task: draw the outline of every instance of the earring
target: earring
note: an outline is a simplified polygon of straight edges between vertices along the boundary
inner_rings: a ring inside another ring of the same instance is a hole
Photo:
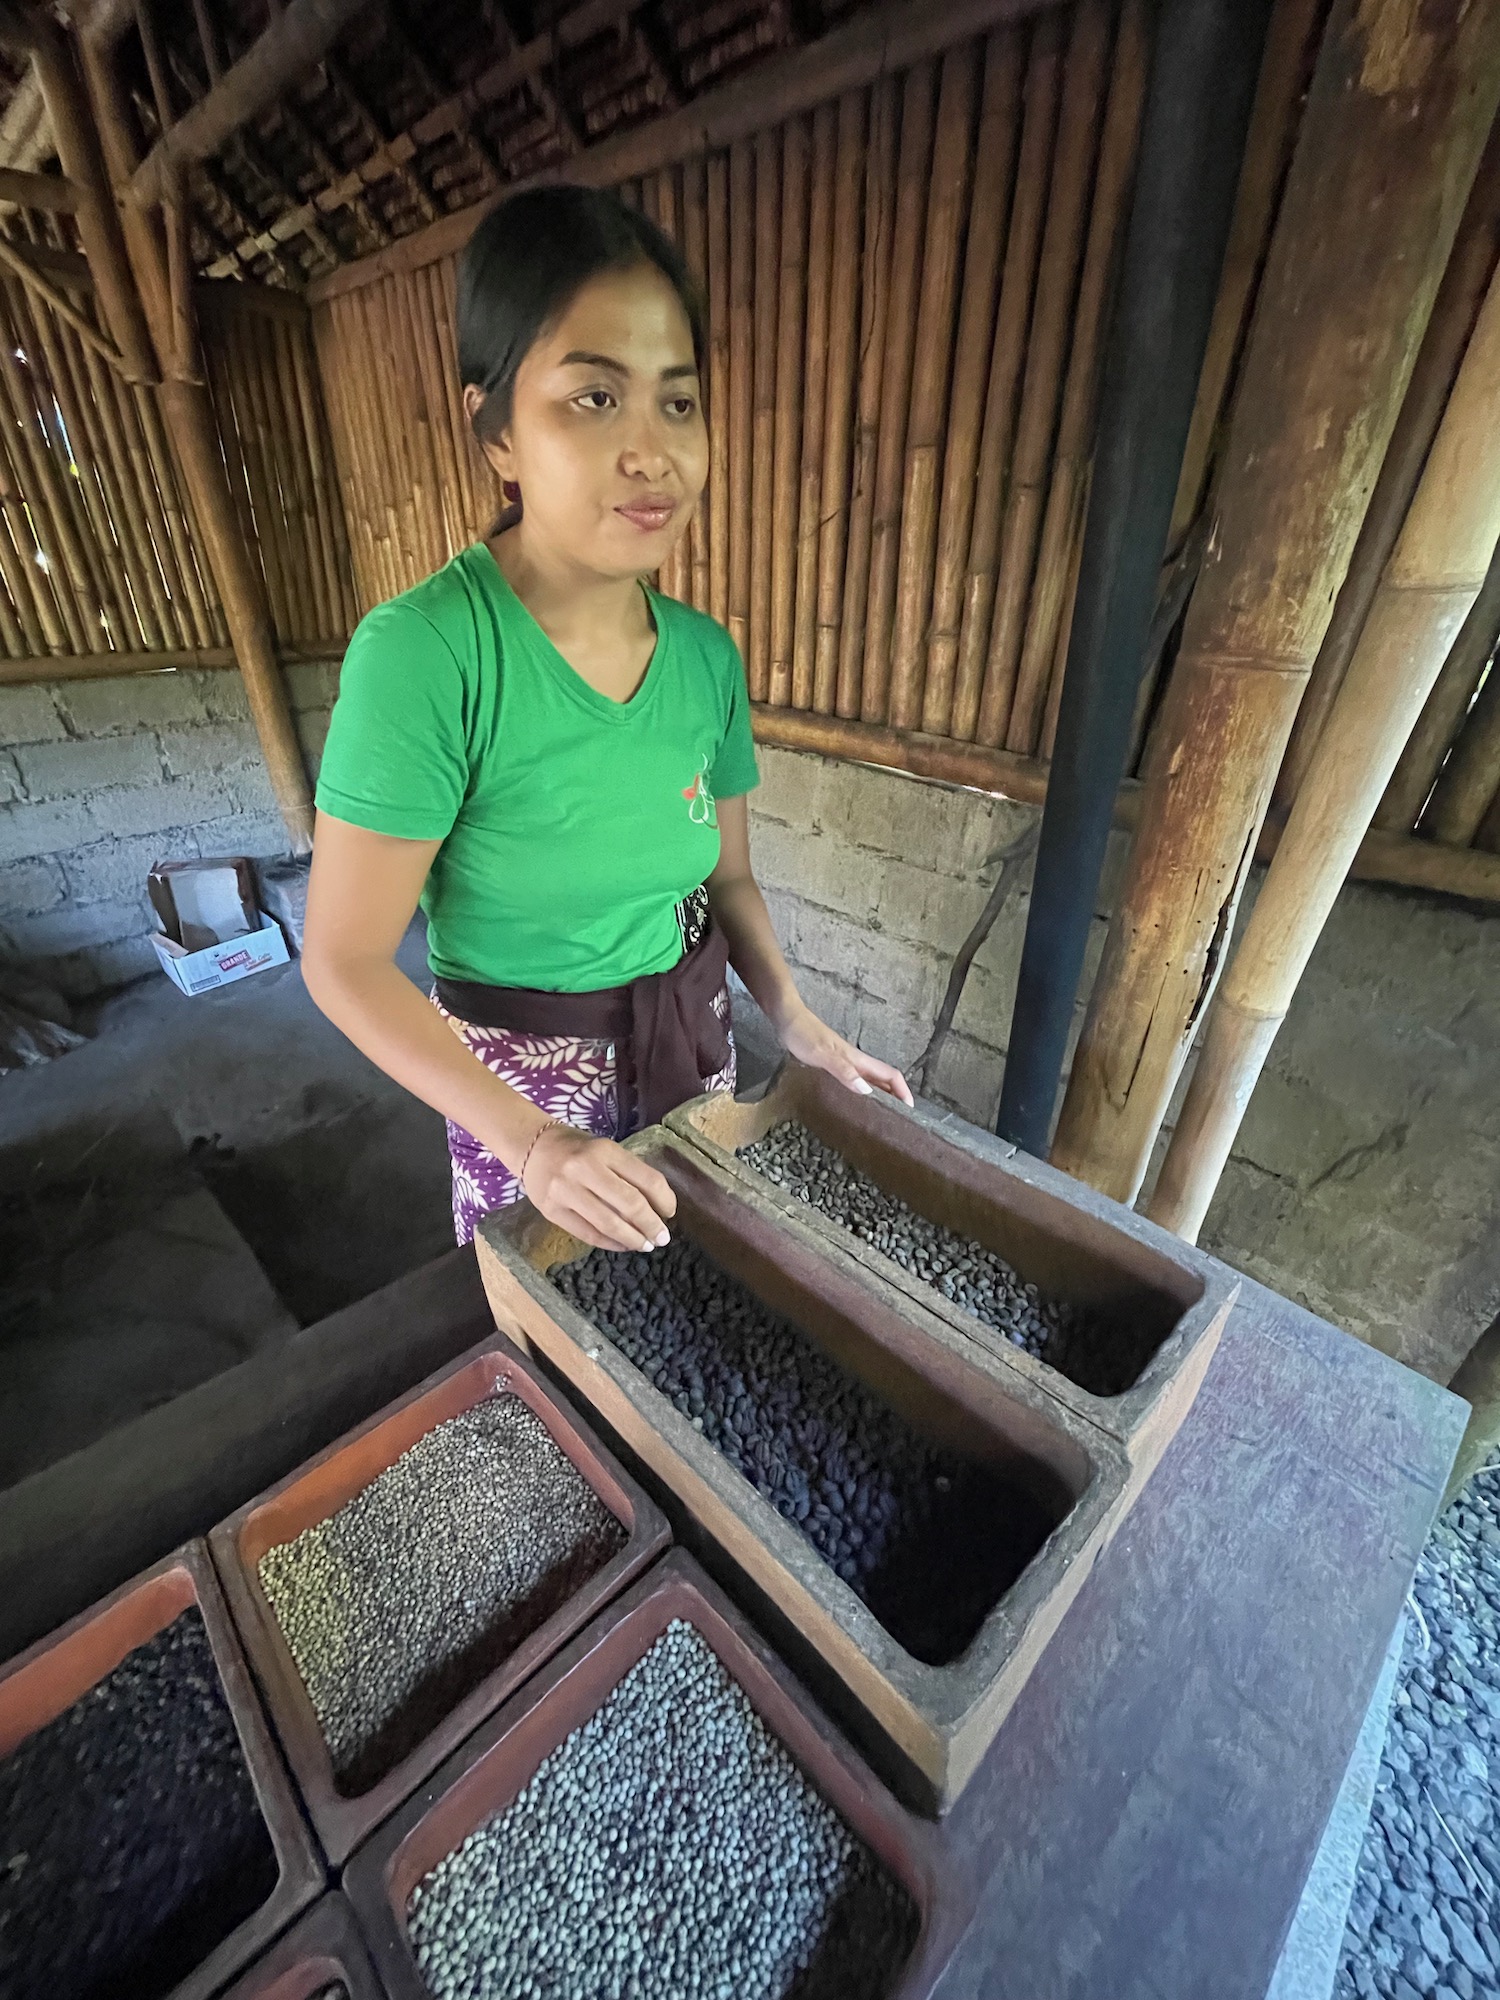
[[[510,505],[519,504],[521,499],[521,490],[519,485],[516,481],[502,480],[501,484],[503,497],[506,503]]]

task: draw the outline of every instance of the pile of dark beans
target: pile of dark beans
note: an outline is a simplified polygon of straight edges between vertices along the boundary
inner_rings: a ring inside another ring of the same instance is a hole
[[[998,1254],[921,1214],[852,1165],[800,1123],[788,1119],[739,1153],[748,1166],[897,1264],[1008,1341],[1095,1394],[1110,1397],[1133,1385],[1157,1344],[1157,1335],[1123,1326],[1062,1299],[1047,1296]]]
[[[801,1534],[907,1652],[930,1665],[948,1664],[964,1650],[987,1614],[1040,1548],[1058,1518],[1023,1487],[934,1444],[795,1326],[680,1236],[662,1252],[615,1255],[598,1251],[553,1273],[553,1282]]]
[[[803,1775],[695,1628],[676,1619],[594,1713],[545,1759],[511,1805],[480,1826],[417,1886],[407,1922],[419,1968],[435,2000],[802,2000],[877,2000],[897,1979],[915,1938],[918,1917],[908,1897]]]
[[[191,1609],[132,1653],[72,1707],[26,1739],[0,1765],[0,1995],[17,2000],[159,2000],[272,1893],[278,1870],[198,1610]]]

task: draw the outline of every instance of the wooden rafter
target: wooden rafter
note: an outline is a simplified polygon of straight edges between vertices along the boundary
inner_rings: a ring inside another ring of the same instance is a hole
[[[364,101],[342,64],[330,59],[322,66],[330,84],[353,112],[362,132],[374,150],[369,158],[377,158],[389,148],[386,135]],[[386,171],[370,177],[370,184],[393,173],[405,188],[420,211],[430,219],[437,217],[438,207],[425,183],[406,157]],[[302,207],[314,213],[331,212],[319,197],[314,197]],[[279,230],[279,223],[271,225],[273,230]]]
[[[376,144],[374,152],[341,180],[282,217],[237,250],[237,256],[261,254],[301,230],[305,218],[335,212],[357,198],[364,189],[406,168],[420,149],[465,126],[480,110],[502,99],[553,64],[560,51],[579,46],[631,17],[641,0],[584,0],[584,4],[565,14],[550,33],[536,37],[489,68],[394,139]],[[222,262],[210,270],[210,276],[230,275],[233,267]]]
[[[566,150],[571,153],[581,150],[585,142],[580,127],[560,95],[540,69],[526,78],[523,86],[539,112],[552,122]],[[507,0],[480,0],[479,10],[501,60],[514,56],[519,44]]]
[[[163,134],[131,178],[131,193],[145,203],[161,200],[170,185],[172,168],[208,159],[244,124],[266,110],[326,53],[366,0],[292,0],[259,38],[181,119]]]
[[[103,333],[60,291],[35,260],[29,245],[24,248],[0,232],[0,260],[30,289],[75,330],[84,341],[116,370],[123,373],[125,369],[124,358]]]
[[[408,33],[395,0],[390,0],[385,13],[385,29],[408,68],[430,98],[444,102],[452,92],[445,88]],[[490,190],[498,186],[507,176],[492,146],[466,125],[455,135],[460,144],[478,165],[481,179]]]
[[[63,213],[75,213],[80,199],[80,191],[64,177],[56,174],[26,172],[3,167],[0,171],[0,201],[12,202],[19,206]]]

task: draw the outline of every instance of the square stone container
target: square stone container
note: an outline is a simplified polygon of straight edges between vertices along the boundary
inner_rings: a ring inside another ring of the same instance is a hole
[[[0,1759],[65,1711],[113,1671],[131,1653],[195,1605],[201,1614],[256,1798],[271,1841],[279,1871],[275,1889],[163,2000],[210,2000],[324,1890],[326,1878],[261,1710],[204,1542],[193,1541],[0,1669]]]
[[[667,1127],[704,1150],[714,1163],[842,1247],[902,1293],[976,1344],[999,1354],[1081,1416],[1123,1443],[1135,1465],[1154,1466],[1192,1406],[1239,1288],[1236,1273],[1125,1207],[953,1115],[920,1104],[913,1112],[881,1093],[860,1097],[824,1073],[788,1061],[759,1100],[741,1101],[722,1093],[696,1099],[668,1116]],[[1030,1355],[917,1276],[756,1172],[736,1155],[786,1120],[801,1124],[854,1167],[923,1216],[998,1254],[1039,1291],[1098,1315],[1141,1360],[1133,1380],[1116,1395],[1098,1395]]]
[[[324,1896],[257,1964],[223,1995],[223,2000],[316,2000],[331,1984],[341,1984],[351,2000],[388,2000],[373,1969],[369,1953],[349,1904],[341,1894],[332,1892]]]
[[[671,1535],[665,1516],[506,1339],[493,1334],[244,1506],[213,1531],[209,1542],[234,1620],[310,1817],[330,1860],[340,1864],[359,1841],[413,1791],[471,1731],[666,1547]],[[521,1398],[628,1535],[624,1546],[456,1706],[434,1730],[369,1789],[353,1794],[341,1791],[316,1713],[278,1619],[261,1585],[257,1566],[266,1552],[334,1514],[436,1426],[494,1395],[510,1392]]]
[[[415,1886],[482,1823],[511,1804],[549,1754],[597,1711],[614,1687],[677,1618],[693,1625],[807,1778],[910,1896],[921,1918],[913,1951],[882,1993],[859,2000],[926,2000],[974,1914],[967,1874],[938,1831],[904,1811],[826,1721],[779,1660],[686,1554],[672,1553],[583,1633],[503,1711],[477,1732],[423,1790],[355,1854],[344,1879],[391,2000],[431,2000],[409,1944],[405,1916]]]
[[[906,1650],[804,1538],[598,1328],[560,1295],[548,1274],[588,1254],[588,1247],[524,1204],[485,1219],[478,1242],[482,1275],[499,1325],[546,1360],[675,1499],[711,1567],[752,1588],[759,1622],[854,1733],[884,1778],[922,1811],[943,1812],[966,1783],[1058,1623],[1135,1495],[1132,1470],[1121,1445],[1000,1355],[978,1346],[874,1276],[828,1232],[813,1232],[798,1218],[660,1127],[627,1142],[671,1182],[679,1203],[673,1227],[913,1423],[925,1437],[997,1472],[1039,1506],[1053,1528],[1022,1574],[995,1603],[964,1652],[946,1665],[929,1665]]]

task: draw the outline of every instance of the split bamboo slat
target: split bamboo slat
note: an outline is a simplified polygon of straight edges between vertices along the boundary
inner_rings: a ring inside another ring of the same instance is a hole
[[[876,470],[894,222],[898,101],[894,79],[883,79],[871,95],[870,136],[864,199],[865,226],[861,271],[860,357],[843,595],[845,613],[840,627],[835,710],[839,718],[854,718],[860,713],[865,651],[864,607],[867,603]]]
[[[702,159],[688,163],[682,170],[683,220],[683,245],[688,267],[702,301],[707,302],[709,283],[707,196],[706,164]],[[711,612],[711,586],[709,570],[710,496],[706,489],[690,523],[685,543],[689,600],[701,612]],[[706,374],[699,387],[707,392]]]
[[[987,388],[957,646],[951,662],[934,658],[928,670],[936,679],[926,706],[929,729],[967,741],[974,739],[996,587],[996,564],[1021,374],[1024,366],[1060,93],[1065,21],[1055,12],[1043,16],[1032,32],[1025,91],[1022,132]],[[940,605],[934,623],[939,639],[949,623]]]
[[[976,732],[979,742],[993,746],[1005,741],[1032,584],[1060,393],[1083,247],[1109,53],[1110,11],[1104,0],[1082,0],[1075,16],[1068,52],[1047,221],[1037,279],[1020,412],[1001,537],[999,580]]]
[[[709,323],[709,361],[706,387],[710,441],[710,467],[705,538],[708,548],[708,602],[705,608],[717,621],[727,626],[729,618],[729,557],[731,530],[729,502],[730,426],[730,273],[729,164],[726,156],[718,153],[706,162],[706,250],[708,273],[706,298]]]
[[[858,353],[864,166],[868,104],[864,92],[850,91],[839,101],[831,263],[824,435],[821,448],[812,706],[819,714],[832,714],[835,708],[849,516]]]
[[[771,546],[771,615],[767,698],[774,706],[787,707],[791,701],[799,520],[800,463],[802,444],[804,373],[804,324],[807,306],[810,136],[808,121],[798,117],[783,128],[780,254],[777,312],[776,389],[771,508],[767,521]]]
[[[817,631],[818,585],[828,386],[831,269],[837,164],[838,107],[828,103],[814,113],[810,204],[800,477],[795,552],[796,587],[790,686],[791,705],[803,709],[812,707]]]
[[[775,456],[777,330],[780,286],[781,160],[780,135],[773,129],[759,136],[755,143],[755,240],[753,290],[753,409],[751,433],[750,594],[748,682],[751,700],[766,701],[769,693],[773,583],[773,508]]]
[[[1053,667],[1061,633],[1066,648],[1063,614],[1081,555],[1087,463],[1095,426],[1096,396],[1114,272],[1128,209],[1149,64],[1149,27],[1145,0],[1124,0],[1116,41],[1094,191],[1037,559],[1005,741],[1010,750],[1034,755],[1043,713],[1054,678]]]
[[[926,61],[907,73],[902,94],[899,157],[875,473],[861,718],[874,724],[886,721],[900,542],[900,512],[922,263],[921,252],[933,148],[937,66]]]
[[[965,270],[954,361],[935,552],[935,568],[923,682],[922,729],[941,735],[948,727],[974,509],[1001,265],[1009,226],[1026,48],[1022,32],[1011,27],[992,35],[987,48],[980,120],[974,155],[974,193],[965,249]]]
[[[907,432],[890,679],[889,718],[898,730],[915,727],[921,712],[921,674],[930,605],[941,478],[941,454],[946,424],[965,229],[970,192],[975,117],[980,79],[980,51],[971,43],[950,51],[943,61],[916,322],[916,344]]]
[[[729,491],[727,625],[743,659],[748,662],[751,595],[752,482],[751,469],[754,397],[753,375],[755,199],[754,156],[748,140],[732,147],[729,160],[730,231],[728,477]]]

